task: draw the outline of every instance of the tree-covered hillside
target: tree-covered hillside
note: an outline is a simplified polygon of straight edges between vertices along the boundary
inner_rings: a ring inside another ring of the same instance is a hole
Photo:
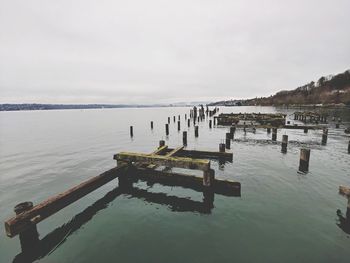
[[[307,84],[290,91],[281,91],[272,96],[268,97],[257,98],[245,101],[244,105],[277,105],[306,104],[337,104],[342,103],[350,106],[350,69],[342,73],[332,76],[322,77],[316,82],[312,81]]]

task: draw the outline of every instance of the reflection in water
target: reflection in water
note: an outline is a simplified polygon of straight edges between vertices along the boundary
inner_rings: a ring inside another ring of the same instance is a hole
[[[337,210],[338,222],[336,223],[338,227],[342,229],[345,233],[350,234],[350,208],[347,208],[347,212],[345,218],[343,215],[340,209]]]
[[[182,198],[174,196],[169,196],[164,193],[155,193],[149,192],[144,189],[135,188],[131,188],[125,191],[126,194],[130,195],[130,198],[138,198],[150,203],[165,205],[169,207],[171,211],[178,212],[196,212],[205,214],[209,214],[211,212],[212,204],[208,204],[208,202],[204,202],[194,201],[190,199],[186,198]]]
[[[33,248],[29,251],[23,252],[19,254],[14,258],[13,262],[24,262],[22,263],[32,262],[45,256],[51,253],[67,240],[67,237],[76,231],[89,221],[101,210],[105,209],[108,205],[111,202],[118,196],[122,194],[122,191],[118,188],[117,188],[107,193],[103,198],[102,198],[97,201],[92,205],[87,208],[82,212],[73,217],[71,221],[57,228],[40,240],[37,244],[33,245]]]
[[[138,198],[150,203],[154,203],[168,206],[171,211],[182,212],[195,212],[203,214],[210,214],[213,207],[214,197],[214,193],[211,191],[207,191],[203,192],[203,202],[190,200],[192,199],[173,196],[169,196],[164,193],[158,193],[148,192],[147,190],[134,187],[130,184],[125,184],[121,187],[116,188],[108,193],[103,197],[87,208],[82,212],[73,217],[71,221],[57,228],[33,245],[30,250],[23,251],[14,258],[13,262],[18,263],[26,263],[33,262],[38,259],[42,258],[56,250],[59,246],[66,242],[68,237],[88,222],[101,210],[107,208],[109,203],[122,194],[126,194],[132,198]]]

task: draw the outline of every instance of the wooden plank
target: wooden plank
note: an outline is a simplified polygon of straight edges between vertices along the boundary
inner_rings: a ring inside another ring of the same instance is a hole
[[[38,223],[79,199],[105,184],[118,177],[126,166],[122,166],[120,167],[116,167],[109,170],[82,183],[66,191],[48,199],[45,201],[33,207],[32,209],[22,213],[10,219],[5,222],[5,228],[7,236],[11,237],[15,236],[26,229],[31,225]]]
[[[171,150],[170,152],[165,155],[167,157],[174,156],[179,152],[182,150],[183,150],[184,146],[182,146]]]
[[[168,147],[169,146],[165,145],[161,147],[156,150],[151,154],[155,155],[160,155],[167,151]]]
[[[155,155],[144,154],[140,153],[126,152],[122,152],[113,156],[117,161],[128,162],[128,163],[135,162],[144,162],[170,167],[176,167],[180,168],[207,171],[210,169],[210,161],[208,160],[195,159],[182,157],[170,157]]]
[[[232,161],[233,157],[233,153],[225,152],[208,151],[190,150],[184,150],[184,149],[178,152],[177,152],[175,156],[182,157],[186,157],[202,159],[202,158],[215,159],[223,159]],[[173,150],[169,148],[168,150]]]

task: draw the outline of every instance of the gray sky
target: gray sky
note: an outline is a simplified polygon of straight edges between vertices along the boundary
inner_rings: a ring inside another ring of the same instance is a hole
[[[155,103],[242,98],[271,95],[280,90],[293,89],[323,75],[342,72],[350,68],[350,0],[266,0],[212,0],[178,0],[174,1],[158,0],[98,0],[93,1],[55,0],[0,0],[0,103],[36,102],[41,103]]]

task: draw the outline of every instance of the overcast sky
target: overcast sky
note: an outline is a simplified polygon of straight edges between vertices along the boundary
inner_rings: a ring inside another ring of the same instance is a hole
[[[0,0],[0,103],[36,102],[41,103],[165,103],[169,102],[247,98],[271,95],[280,90],[293,89],[323,75],[338,73],[350,68],[350,0],[251,0],[172,0],[97,0],[93,1],[55,0]]]

